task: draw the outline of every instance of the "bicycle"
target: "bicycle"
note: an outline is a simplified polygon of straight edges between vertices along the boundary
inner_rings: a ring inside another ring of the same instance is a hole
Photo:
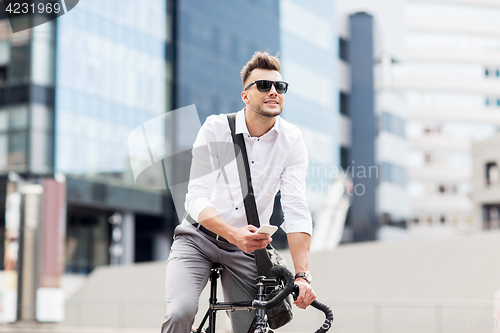
[[[256,315],[253,323],[248,332],[259,333],[272,333],[267,321],[266,310],[274,307],[279,304],[290,294],[296,299],[299,292],[298,286],[294,285],[294,276],[287,268],[280,266],[276,266],[272,268],[272,273],[278,277],[272,278],[261,276],[257,277],[257,281],[256,285],[257,291],[256,297],[253,301],[233,302],[217,302],[217,281],[220,276],[220,272],[223,268],[222,264],[217,263],[211,268],[210,279],[210,291],[209,308],[198,328],[192,331],[192,333],[215,333],[216,311],[256,310]],[[329,307],[316,300],[310,305],[325,313],[326,318],[324,324],[314,333],[325,333],[330,329],[333,324],[333,313]],[[266,294],[265,292],[268,287],[277,288],[281,291],[271,300],[266,300]],[[208,319],[209,323],[207,329],[202,329]]]

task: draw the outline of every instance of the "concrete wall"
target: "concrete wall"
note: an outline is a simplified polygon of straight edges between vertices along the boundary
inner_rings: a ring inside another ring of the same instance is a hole
[[[491,332],[494,293],[500,286],[500,266],[497,261],[500,250],[500,232],[494,231],[471,236],[434,240],[426,240],[401,243],[368,243],[343,245],[333,252],[320,252],[311,254],[310,268],[314,275],[313,286],[320,300],[333,308],[336,322],[333,332],[457,332],[452,328],[454,321],[466,320],[466,326],[459,332]],[[83,288],[67,301],[65,326],[112,327],[159,329],[164,315],[164,261],[130,266],[102,267],[94,271]],[[294,308],[294,321],[277,332],[314,332],[322,321],[321,313],[313,309],[302,310]],[[206,289],[200,299],[200,310],[195,323],[199,322],[208,302],[208,294]],[[227,326],[226,315],[221,312],[219,328],[223,331]],[[290,254],[285,254],[291,267]],[[385,325],[383,329],[378,327],[381,323]]]

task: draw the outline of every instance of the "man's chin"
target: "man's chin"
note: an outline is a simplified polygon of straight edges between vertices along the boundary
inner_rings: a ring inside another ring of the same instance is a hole
[[[263,109],[261,110],[261,114],[267,117],[275,117],[281,114],[282,113],[282,109],[280,108],[278,109]]]

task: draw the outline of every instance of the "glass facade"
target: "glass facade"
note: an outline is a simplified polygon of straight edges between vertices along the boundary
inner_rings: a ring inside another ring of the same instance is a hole
[[[285,81],[289,82],[290,87],[287,93],[283,118],[299,127],[305,140],[310,160],[307,181],[310,208],[313,212],[321,207],[327,193],[328,184],[333,180],[328,176],[320,176],[318,171],[327,167],[329,171],[340,166],[340,136],[338,132],[339,102],[336,67],[339,51],[339,44],[336,35],[336,21],[334,15],[334,5],[331,1],[319,0],[306,2],[295,0],[280,0],[280,29],[281,33],[280,48],[282,56],[282,74]],[[326,175],[335,174],[328,171]]]
[[[55,170],[66,174],[121,184],[133,184],[128,157],[128,136],[136,127],[166,111],[167,72],[165,62],[165,46],[167,41],[166,16],[166,0],[151,0],[144,2],[125,0],[89,0],[80,2],[72,11],[58,19],[56,56],[57,60],[56,117],[55,123],[56,149]]]
[[[28,162],[29,118],[29,105],[28,101],[30,76],[29,73],[30,51],[30,35],[28,32],[12,33],[9,22],[6,17],[1,17],[0,22],[0,135],[0,174],[4,174],[10,171],[25,172],[29,170]]]

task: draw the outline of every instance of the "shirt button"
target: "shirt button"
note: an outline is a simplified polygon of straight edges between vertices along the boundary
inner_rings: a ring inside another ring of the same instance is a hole
[[[253,164],[254,164],[254,161],[250,162]]]
[[[235,209],[238,210],[237,206]]]
[[[256,140],[259,141],[260,141],[260,139]]]

